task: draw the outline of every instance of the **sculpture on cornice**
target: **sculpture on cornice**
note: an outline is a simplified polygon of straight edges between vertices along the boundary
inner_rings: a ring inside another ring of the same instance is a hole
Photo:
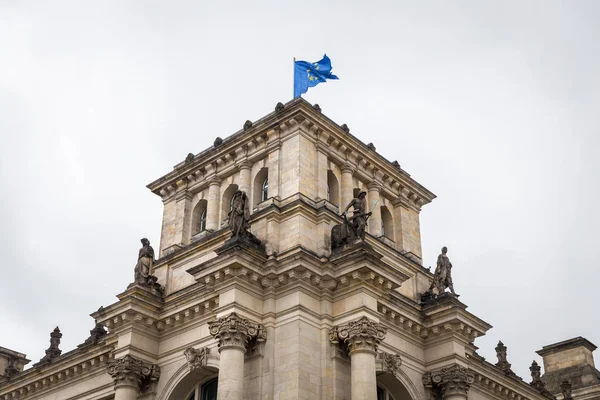
[[[571,400],[573,399],[572,394],[572,387],[571,383],[567,380],[565,380],[561,383],[560,388],[563,395],[563,400]]]
[[[334,250],[344,246],[352,244],[358,240],[364,241],[368,218],[371,216],[372,212],[366,212],[366,192],[362,191],[357,197],[351,200],[341,215],[344,219],[344,223],[340,225],[336,225],[332,228],[331,237],[331,248]],[[346,214],[351,207],[353,208],[352,215],[349,219]]]
[[[451,272],[452,265],[447,255],[447,247],[443,246],[441,253],[438,257],[434,277],[429,289],[421,297],[423,302],[431,298],[435,298],[445,293],[445,289],[449,288],[452,294],[457,297],[459,296],[454,290]]]
[[[17,368],[17,358],[13,357],[8,357],[8,363],[7,367],[6,367],[3,375],[0,375],[0,377],[4,377],[7,381],[11,379],[21,371]]]
[[[231,239],[227,242],[243,242],[259,250],[264,251],[264,246],[261,241],[254,236],[250,231],[250,221],[249,199],[244,191],[239,190],[234,193],[231,204],[231,208],[228,215],[229,217],[229,227],[231,231]]]
[[[150,244],[149,240],[146,238],[141,238],[142,247],[138,253],[138,260],[134,270],[134,282],[128,286],[131,287],[137,285],[151,289],[155,294],[162,295],[163,289],[157,282],[157,277],[151,274],[154,262],[154,251]]]
[[[50,362],[56,358],[61,355],[62,351],[59,349],[60,341],[62,334],[58,326],[50,334],[50,346],[45,352],[45,356],[40,360],[38,364]]]
[[[232,237],[238,237],[245,234],[249,228],[249,219],[250,215],[247,196],[245,192],[239,190],[234,193],[229,214],[229,226],[232,232]]]

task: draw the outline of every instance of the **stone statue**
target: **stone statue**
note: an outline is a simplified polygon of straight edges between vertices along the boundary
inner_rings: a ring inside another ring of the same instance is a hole
[[[141,241],[143,247],[139,250],[138,257],[138,261],[135,268],[134,272],[135,272],[134,282],[140,284],[147,284],[150,276],[154,261],[154,251],[150,244],[149,240],[145,238],[142,238]]]
[[[332,228],[331,237],[331,246],[332,250],[354,243],[356,240],[360,240],[364,241],[365,237],[367,222],[372,213],[370,212],[366,213],[366,192],[360,192],[357,198],[353,198],[341,215],[344,219],[344,223],[340,225],[336,225]],[[346,215],[351,206],[353,208],[352,215],[349,220]]]
[[[234,193],[229,214],[229,226],[232,232],[232,237],[238,237],[245,234],[249,228],[249,221],[250,215],[247,196],[245,192],[239,190]]]
[[[567,380],[565,380],[561,383],[560,388],[563,395],[563,400],[571,400],[573,399],[572,394],[572,387],[571,383]]]
[[[228,215],[229,217],[229,227],[231,231],[231,237],[226,241],[225,246],[242,243],[265,253],[265,247],[263,243],[250,232],[250,218],[249,199],[244,191],[239,190],[234,193],[231,204],[231,208]]]
[[[451,273],[452,265],[447,255],[447,247],[443,246],[441,253],[438,257],[437,261],[437,265],[434,273],[434,277],[430,287],[429,287],[428,291],[422,294],[421,299],[423,302],[436,297],[445,293],[445,289],[449,288],[453,296],[459,297],[459,295],[455,293]]]
[[[138,254],[138,260],[134,270],[134,282],[127,287],[130,288],[136,285],[146,287],[156,294],[162,297],[164,290],[161,285],[157,283],[157,277],[151,274],[154,262],[154,251],[150,244],[149,240],[146,238],[141,238],[142,247]]]
[[[435,295],[443,294],[448,287],[453,295],[457,296],[454,290],[452,278],[451,273],[452,265],[447,255],[447,247],[443,247],[439,256],[438,256],[436,269],[434,275],[434,279],[431,286],[430,290],[433,290]]]

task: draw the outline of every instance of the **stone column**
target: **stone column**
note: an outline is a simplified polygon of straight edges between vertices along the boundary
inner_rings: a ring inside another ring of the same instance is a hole
[[[376,182],[372,182],[367,186],[368,190],[368,211],[372,210],[372,214],[369,219],[368,222],[369,227],[368,231],[372,236],[378,237],[382,235],[381,228],[381,210],[380,193],[381,187]]]
[[[363,317],[358,320],[351,322],[346,325],[332,328],[330,338],[333,343],[339,343],[339,341],[343,341],[349,353],[351,365],[351,400],[369,400],[377,398],[376,370],[376,363],[377,349],[379,344],[385,337],[386,329],[378,323],[371,321],[366,317]]]
[[[438,391],[441,395],[443,400],[466,400],[468,397],[468,391],[471,385],[474,381],[474,375],[466,368],[455,364],[451,366],[443,368],[442,370],[425,375],[423,380],[425,385],[425,381],[430,381],[433,389]],[[430,374],[430,378],[426,377]]]
[[[108,364],[108,372],[114,380],[115,386],[115,400],[136,400],[139,393],[143,391],[159,379],[160,375],[160,368],[156,365],[146,363],[130,355],[127,355],[122,358],[113,361]]]
[[[209,323],[209,327],[210,333],[214,336],[218,343],[218,348],[220,355],[217,398],[220,400],[242,400],[244,397],[244,355],[246,351],[248,342],[252,340],[262,341],[266,340],[266,334],[263,326],[240,317],[234,312],[229,315],[218,320]]]
[[[215,176],[209,182],[209,187],[207,207],[207,214],[206,229],[210,231],[214,231],[218,230],[220,226],[219,221],[220,197],[220,191],[221,179]]]
[[[354,199],[352,178],[354,170],[351,165],[344,165],[341,169],[341,200],[340,211],[343,211],[353,198]]]
[[[238,165],[240,172],[239,190],[245,192],[249,199],[251,196],[251,169],[253,164],[250,160],[245,160]]]

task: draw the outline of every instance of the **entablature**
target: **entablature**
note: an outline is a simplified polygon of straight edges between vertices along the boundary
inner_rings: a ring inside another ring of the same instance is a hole
[[[475,379],[474,385],[482,389],[486,395],[491,394],[500,399],[519,400],[549,400],[527,383],[517,377],[511,377],[507,376],[495,366],[487,362],[467,354],[467,358],[469,362],[469,368],[474,374]]]
[[[237,171],[242,163],[259,161],[278,148],[290,132],[300,131],[308,133],[318,150],[324,152],[340,167],[351,166],[357,177],[367,183],[376,182],[381,186],[385,196],[393,200],[397,198],[404,204],[418,209],[434,199],[435,195],[418,183],[402,170],[397,162],[392,163],[349,133],[349,130],[343,128],[319,112],[305,100],[299,98],[288,102],[282,111],[271,113],[230,136],[221,142],[215,142],[214,146],[176,165],[173,171],[149,184],[147,188],[165,199],[184,188],[193,187],[198,188],[214,178],[223,179]]]
[[[0,400],[27,399],[34,395],[38,396],[67,385],[72,385],[79,380],[88,379],[90,375],[100,371],[105,372],[106,363],[112,359],[112,353],[116,345],[116,340],[109,339],[99,345],[76,349],[62,355],[49,364],[30,368],[20,373],[0,387]]]
[[[156,336],[167,332],[175,328],[205,315],[211,315],[219,304],[218,295],[206,292],[187,303],[180,304],[176,307],[171,307],[164,308],[156,301],[154,310],[147,307],[140,307],[139,300],[145,297],[153,295],[138,287],[133,287],[119,296],[121,300],[106,308],[99,310],[92,315],[97,321],[108,328],[111,333],[130,328],[134,326],[142,327],[146,333]]]

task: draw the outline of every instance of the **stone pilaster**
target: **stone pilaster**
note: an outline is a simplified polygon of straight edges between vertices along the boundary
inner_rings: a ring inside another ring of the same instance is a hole
[[[191,207],[192,201],[192,194],[184,190],[183,190],[175,195],[176,207],[176,213],[175,230],[173,238],[173,244],[183,246],[190,243],[191,222],[192,216],[192,211]]]
[[[243,386],[244,378],[244,355],[247,349],[248,342],[252,340],[261,341],[266,341],[266,333],[262,325],[249,321],[248,319],[242,318],[234,312],[229,315],[209,323],[209,327],[210,333],[214,336],[218,343],[218,347],[220,355],[218,395],[218,399],[241,400],[244,398],[244,390]]]
[[[381,207],[380,194],[381,188],[379,184],[372,182],[367,186],[368,190],[368,210],[365,211],[372,211],[372,215],[370,217],[368,221],[368,232],[372,235],[376,237],[380,237],[382,235],[381,226],[382,221],[381,216]]]
[[[349,351],[351,366],[351,400],[360,400],[375,399],[377,395],[376,382],[376,359],[378,344],[385,338],[386,329],[378,323],[371,321],[367,317],[363,317],[358,320],[350,322],[346,325],[334,327],[330,334],[330,339],[333,344],[338,344],[341,340]]]
[[[148,387],[159,379],[160,375],[160,368],[156,365],[147,363],[130,355],[126,355],[109,363],[107,368],[109,375],[113,378],[115,385],[115,400],[132,400],[137,399],[138,393],[145,391]]]
[[[469,387],[474,381],[474,374],[466,368],[455,364],[444,368],[438,371],[425,374],[423,377],[423,383],[427,391],[430,393],[438,392],[443,400],[463,400],[467,399]],[[429,396],[431,398],[436,396]]]

